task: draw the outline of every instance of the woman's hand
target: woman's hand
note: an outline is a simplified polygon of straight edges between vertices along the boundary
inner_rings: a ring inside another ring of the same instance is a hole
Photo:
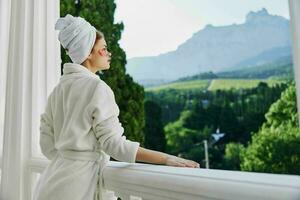
[[[172,155],[168,155],[166,159],[166,164],[167,166],[184,167],[196,168],[200,168],[200,164],[191,160],[189,160],[178,157]]]
[[[147,163],[163,165],[179,167],[183,167],[200,168],[200,165],[194,161],[181,158],[165,153],[148,149],[140,147],[139,146],[136,157],[136,161],[138,161]]]

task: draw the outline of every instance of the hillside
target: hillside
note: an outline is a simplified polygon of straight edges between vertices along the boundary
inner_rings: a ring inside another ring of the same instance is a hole
[[[219,90],[240,89],[247,89],[256,87],[260,82],[264,82],[268,84],[269,86],[273,86],[276,84],[284,82],[279,80],[261,79],[214,79],[212,80],[199,80],[183,81],[166,84],[159,86],[152,87],[146,88],[146,92],[157,92],[165,90],[172,90],[170,89],[183,91],[208,90],[212,91],[215,90]]]
[[[268,63],[261,65],[254,66],[241,68],[235,70],[216,73],[216,76],[220,78],[237,78],[254,79],[252,78],[261,79],[271,78],[284,79],[293,79],[293,67],[290,55],[289,57],[285,57],[278,60],[274,62]]]
[[[214,79],[216,80],[212,80],[207,90],[213,91],[216,90],[221,90],[240,89],[247,89],[257,87],[260,82],[264,82],[268,84],[268,86],[274,86],[274,85],[282,82],[283,81],[273,80],[268,80],[254,79],[248,80],[250,79]]]
[[[214,73],[212,72],[206,72],[198,74],[191,76],[183,77],[175,81],[176,82],[185,81],[198,80],[215,79],[222,78],[229,79],[227,78],[236,79],[274,79],[289,80],[293,79],[293,67],[291,55],[286,57],[283,57],[274,61],[260,65],[252,66],[248,66],[243,68],[241,67],[235,69],[235,68],[226,71]]]
[[[208,88],[210,83],[210,80],[194,80],[192,81],[183,81],[171,83],[165,84],[163,85],[146,88],[146,91],[149,92],[151,91],[152,92],[164,90],[174,89],[175,90],[203,90]]]

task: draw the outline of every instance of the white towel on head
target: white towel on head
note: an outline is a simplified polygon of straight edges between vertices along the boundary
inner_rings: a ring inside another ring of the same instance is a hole
[[[70,57],[73,63],[81,64],[89,55],[94,45],[96,37],[96,29],[88,22],[84,19],[80,17],[74,17],[68,13],[66,16],[58,19],[55,25],[55,30],[60,30],[58,37],[60,42],[65,49],[68,49],[67,53]]]

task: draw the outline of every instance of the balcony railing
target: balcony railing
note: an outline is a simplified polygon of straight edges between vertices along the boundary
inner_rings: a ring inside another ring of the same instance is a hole
[[[132,164],[117,162],[110,162],[103,172],[105,188],[114,191],[116,195],[122,198],[122,200],[139,199],[138,197],[149,200],[199,200],[245,200],[249,199],[254,200],[263,200],[276,199],[281,200],[286,199],[293,200],[300,199],[300,176],[284,175],[278,175],[262,173],[256,173],[220,170],[213,170],[194,168],[184,168],[142,164]]]
[[[286,175],[246,172],[207,169],[174,167],[136,163],[135,164],[129,163],[110,161],[108,165],[103,171],[104,187],[109,190],[114,191],[115,195],[119,197],[123,200],[300,200],[300,176],[292,175]],[[42,172],[49,162],[49,161],[41,159],[33,159],[27,163],[31,172]]]

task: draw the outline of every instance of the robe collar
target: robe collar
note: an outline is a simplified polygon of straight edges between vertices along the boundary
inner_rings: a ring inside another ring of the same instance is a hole
[[[100,77],[86,68],[85,66],[79,64],[73,63],[65,63],[63,67],[63,73],[64,77],[66,75],[72,75],[70,74],[78,75],[89,76],[94,78],[98,78],[99,79]]]

